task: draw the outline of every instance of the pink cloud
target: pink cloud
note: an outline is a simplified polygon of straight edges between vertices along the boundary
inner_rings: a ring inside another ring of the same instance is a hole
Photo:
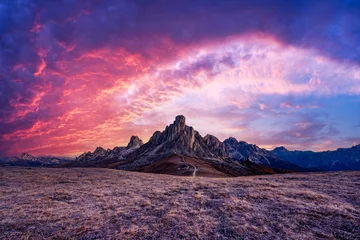
[[[160,130],[178,114],[186,114],[189,124],[193,125],[203,134],[211,133],[223,139],[231,136],[268,146],[279,143],[282,135],[304,138],[305,134],[298,130],[307,130],[309,126],[301,124],[290,130],[276,133],[264,130],[267,135],[278,134],[279,138],[264,138],[264,134],[254,131],[250,123],[260,118],[260,114],[274,114],[278,110],[273,108],[266,102],[257,102],[260,95],[308,95],[313,93],[327,95],[351,92],[359,81],[356,74],[346,72],[344,81],[333,75],[339,74],[348,67],[325,59],[316,60],[316,52],[283,45],[272,38],[251,35],[242,38],[236,37],[185,47],[175,46],[173,42],[166,38],[160,39],[165,45],[163,50],[151,47],[144,53],[130,52],[122,48],[101,48],[79,54],[75,59],[71,57],[77,46],[58,44],[63,50],[64,56],[53,63],[52,68],[41,62],[34,75],[43,81],[37,89],[33,88],[34,93],[29,101],[23,104],[19,101],[13,104],[14,114],[8,118],[11,123],[23,118],[29,124],[4,135],[6,139],[17,143],[8,152],[15,155],[20,151],[28,151],[33,154],[75,155],[99,146],[110,148],[120,145],[125,145],[131,135],[136,134],[146,141],[155,130]],[[303,105],[294,105],[289,102],[281,102],[278,107],[295,111],[303,109]],[[310,80],[298,81],[309,74]],[[22,66],[18,66],[14,69],[21,72]],[[311,77],[319,80],[312,84]],[[356,73],[359,67],[351,66]],[[173,50],[171,56],[165,55]]]

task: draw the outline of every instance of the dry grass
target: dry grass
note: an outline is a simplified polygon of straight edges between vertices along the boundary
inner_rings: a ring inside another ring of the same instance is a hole
[[[360,239],[360,172],[314,173],[310,174],[290,174],[216,179],[166,176],[106,169],[56,169],[36,168],[32,169],[14,168],[0,168],[0,239],[7,239],[224,239]]]

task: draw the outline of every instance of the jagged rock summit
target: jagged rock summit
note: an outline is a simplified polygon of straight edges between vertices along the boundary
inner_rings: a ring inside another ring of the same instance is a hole
[[[204,137],[204,139],[206,143],[218,156],[223,157],[228,157],[228,153],[227,153],[225,144],[221,142],[218,138],[212,135],[208,134]]]
[[[27,153],[22,153],[19,157],[20,159],[32,161],[36,159],[35,157]]]
[[[142,162],[146,159],[150,161],[174,154],[192,157],[203,158],[220,158],[227,157],[224,146],[215,136],[204,138],[192,127],[186,125],[186,120],[184,116],[180,115],[176,117],[174,122],[165,128],[164,132],[156,131],[147,143],[142,146],[131,155],[132,158],[141,158]]]
[[[128,149],[133,148],[138,148],[142,146],[143,145],[143,141],[137,136],[132,136],[130,139],[130,140],[126,148]]]
[[[186,118],[182,115],[178,115],[177,117],[176,115],[175,122],[174,120],[173,124],[169,125],[165,131],[167,130],[168,132],[168,140],[173,140],[175,136],[185,130],[187,127],[185,123]],[[191,127],[190,127],[191,129],[193,128]]]

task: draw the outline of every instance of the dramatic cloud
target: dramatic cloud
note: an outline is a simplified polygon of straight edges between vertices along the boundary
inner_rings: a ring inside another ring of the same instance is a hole
[[[223,139],[232,136],[270,148],[280,144],[292,148],[321,150],[329,148],[344,147],[358,142],[360,136],[355,130],[360,123],[360,25],[360,5],[355,1],[193,1],[90,1],[49,1],[21,0],[0,2],[0,155],[11,155],[26,151],[33,154],[75,155],[100,145],[109,148],[126,143],[132,134],[137,134],[146,141],[155,130],[161,129],[178,114],[186,115],[187,121],[203,134],[212,133]]]

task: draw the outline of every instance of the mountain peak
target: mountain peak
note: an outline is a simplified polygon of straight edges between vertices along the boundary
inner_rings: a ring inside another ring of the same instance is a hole
[[[180,115],[176,116],[175,120],[173,123],[166,127],[165,131],[167,136],[167,139],[170,141],[174,139],[179,133],[184,132],[184,131],[186,128],[187,127],[185,123],[185,118],[183,115]]]
[[[178,115],[178,117],[177,115],[173,124],[176,126],[174,127],[179,127],[179,129],[184,129],[185,127],[185,120],[186,120],[184,116],[182,115]]]
[[[24,152],[25,153],[23,153],[19,156],[22,157],[31,156],[29,154]]]
[[[102,154],[106,152],[106,150],[105,149],[101,147],[97,147],[94,152],[94,154]]]
[[[285,151],[289,151],[283,146],[279,146],[281,147],[277,147],[272,150],[275,151],[280,151],[284,152]]]
[[[209,134],[207,134],[204,138],[204,139],[209,145],[213,144],[214,145],[220,145],[221,143],[221,142],[218,138],[213,135]]]
[[[165,156],[169,156],[172,154],[176,154],[190,157],[205,158],[217,158],[227,157],[225,150],[225,146],[214,136],[208,135],[205,140],[193,127],[186,125],[184,116],[178,115],[173,123],[167,126],[163,132],[156,131],[150,139],[149,143],[145,144],[134,153],[132,156],[139,155],[141,159],[152,159],[152,161],[156,158],[160,158]]]
[[[132,148],[137,147],[137,148],[143,145],[143,141],[137,136],[135,135],[131,137],[129,142],[126,148],[129,148],[127,149]]]
[[[233,137],[229,137],[228,139],[224,140],[224,143],[227,144],[234,145],[232,144],[237,144],[238,143],[237,139]]]
[[[208,147],[208,148],[219,156],[222,157],[226,157],[228,156],[226,152],[225,144],[221,142],[218,138],[212,135],[208,134],[204,137],[205,144],[206,143]]]
[[[98,147],[94,150],[97,151],[105,151],[105,149],[101,147]]]
[[[31,155],[27,153],[22,153],[20,156],[20,158],[26,160],[30,160],[34,159],[34,156]]]

